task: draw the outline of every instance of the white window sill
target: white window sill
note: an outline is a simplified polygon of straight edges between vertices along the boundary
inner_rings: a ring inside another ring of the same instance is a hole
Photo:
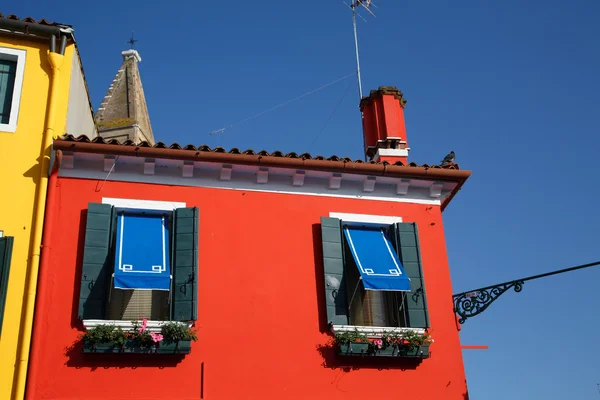
[[[86,330],[92,329],[99,325],[113,325],[121,328],[126,331],[133,329],[133,322],[126,320],[109,320],[89,319],[87,320],[83,320],[83,324]],[[163,324],[169,323],[175,321],[155,321],[147,320],[147,330],[150,332],[160,332]],[[189,327],[193,325],[190,323],[185,324]],[[138,321],[139,325],[141,325],[141,321]]]
[[[421,335],[425,333],[425,329],[421,328],[390,327],[363,326],[345,325],[332,325],[331,328],[333,334],[347,332],[358,332],[364,334],[366,334],[368,338],[379,338],[385,332],[401,333],[406,332],[412,332],[417,333]]]

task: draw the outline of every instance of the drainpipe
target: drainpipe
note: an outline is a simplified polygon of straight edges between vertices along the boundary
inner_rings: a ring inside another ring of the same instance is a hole
[[[53,165],[48,184],[48,191],[46,205],[46,211],[41,248],[42,250],[38,278],[36,307],[37,311],[34,316],[34,320],[30,353],[30,358],[37,360],[39,362],[29,365],[27,377],[27,389],[25,393],[27,399],[34,399],[37,387],[37,379],[41,365],[39,352],[43,345],[44,341],[43,335],[46,328],[44,325],[44,313],[49,304],[45,303],[49,279],[48,278],[48,267],[51,251],[51,241],[55,217],[54,212],[57,208],[58,176],[59,171],[62,164],[62,151],[58,150],[55,155],[54,165]]]
[[[60,73],[60,68],[64,60],[64,54],[56,53],[56,35],[52,34],[50,38],[50,49],[47,56],[51,69],[50,84],[45,129],[43,134],[39,165],[39,178],[36,193],[32,240],[29,253],[27,275],[25,286],[24,309],[25,311],[19,339],[18,359],[16,371],[16,386],[13,392],[15,399],[19,400],[24,398],[26,385],[30,346],[39,268],[43,225],[44,219],[44,206],[46,202],[48,185],[48,174],[52,141],[55,137],[55,113]],[[63,42],[65,35],[61,35],[61,43],[60,50],[64,52],[65,46]]]

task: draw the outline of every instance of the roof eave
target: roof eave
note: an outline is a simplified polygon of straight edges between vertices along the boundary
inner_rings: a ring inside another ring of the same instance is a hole
[[[400,166],[383,163],[361,163],[338,161],[281,157],[261,155],[233,154],[228,153],[193,150],[149,147],[130,145],[95,143],[58,139],[54,143],[54,149],[71,152],[117,155],[121,156],[170,159],[184,161],[212,162],[230,164],[254,165],[264,167],[286,168],[323,171],[341,173],[402,178],[417,178],[429,180],[457,182],[457,186],[443,203],[441,207],[444,209],[471,174],[470,170],[447,169],[422,166]]]
[[[0,18],[0,32],[12,34],[26,35],[27,37],[40,38],[49,38],[53,35],[58,37],[62,34],[67,36],[69,40],[73,41],[74,39],[72,33],[73,29],[69,25],[53,24],[42,24],[28,20],[21,20],[14,18]]]

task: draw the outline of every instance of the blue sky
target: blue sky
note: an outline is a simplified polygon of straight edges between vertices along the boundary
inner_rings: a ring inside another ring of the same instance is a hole
[[[366,91],[381,85],[397,85],[409,100],[405,111],[412,162],[437,163],[452,148],[462,169],[471,169],[474,174],[444,214],[454,292],[599,260],[598,168],[600,88],[600,2],[593,0],[418,1],[378,0],[377,17],[358,22],[364,87]],[[143,61],[140,67],[155,135],[161,141],[231,147],[291,151],[362,158],[362,136],[355,80],[349,79],[211,137],[208,133],[264,110],[355,71],[350,13],[338,0],[311,2],[230,0],[214,2],[107,1],[83,3],[72,1],[57,3],[25,0],[4,5],[0,13],[54,20],[74,25],[94,106],[98,106],[118,68],[130,33],[134,29]],[[507,293],[480,316],[466,322],[461,333],[462,344],[489,345],[489,350],[463,351],[471,399],[599,399],[596,383],[600,381],[600,321],[596,312],[600,307],[600,267],[526,283],[522,293]],[[321,130],[340,99],[341,103],[325,129]]]

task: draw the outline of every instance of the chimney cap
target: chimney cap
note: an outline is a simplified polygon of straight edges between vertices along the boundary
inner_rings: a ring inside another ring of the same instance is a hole
[[[394,86],[381,86],[376,90],[371,90],[369,96],[362,98],[360,102],[360,108],[362,112],[364,106],[371,103],[374,99],[382,97],[384,95],[392,95],[399,101],[402,108],[404,108],[407,102],[407,100],[403,97],[403,93]]]

